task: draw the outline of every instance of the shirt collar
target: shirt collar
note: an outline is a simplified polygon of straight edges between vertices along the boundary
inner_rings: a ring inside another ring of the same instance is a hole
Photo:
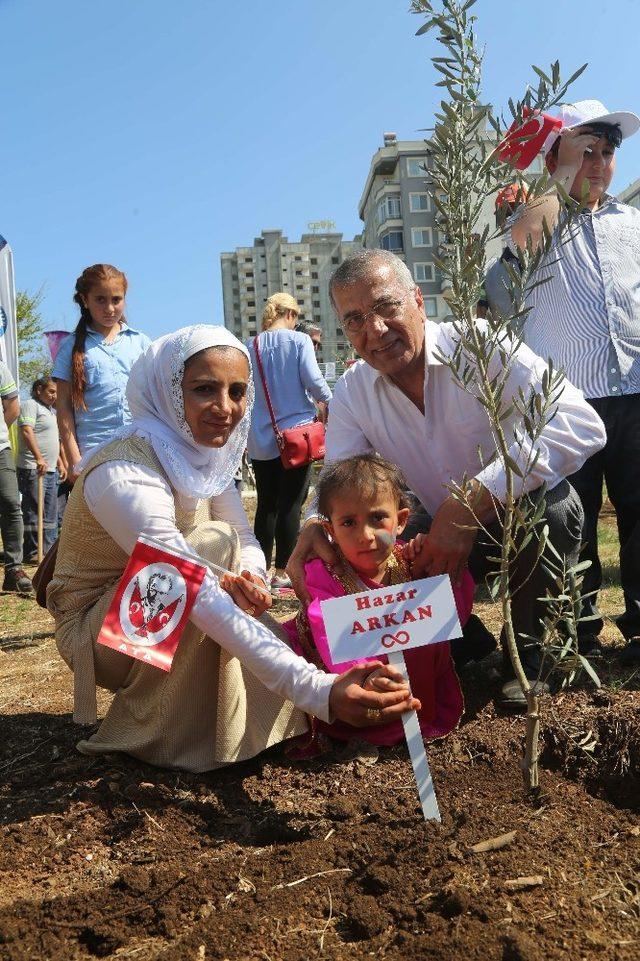
[[[123,320],[121,323],[121,328],[117,336],[130,333],[135,334],[139,333],[139,331]],[[98,338],[104,339],[104,335],[101,334],[97,331],[93,330],[89,327],[87,327],[87,333]]]

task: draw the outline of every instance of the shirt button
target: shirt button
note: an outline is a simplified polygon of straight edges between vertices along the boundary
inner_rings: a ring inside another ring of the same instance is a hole
[[[618,390],[618,387],[617,386],[613,386],[612,388],[612,392],[613,390],[614,392]]]
[[[615,373],[617,372],[617,368],[613,367],[610,371],[611,373]]]

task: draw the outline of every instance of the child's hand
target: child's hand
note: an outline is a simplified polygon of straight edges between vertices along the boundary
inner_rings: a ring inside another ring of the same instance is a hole
[[[233,599],[236,604],[250,616],[259,617],[272,606],[272,598],[262,579],[245,569],[240,575],[233,576],[229,574],[225,574],[220,577],[220,585]],[[260,589],[253,585],[259,585]]]
[[[398,691],[406,688],[406,683],[402,676],[398,674],[398,680],[392,679],[384,667],[378,667],[371,671],[362,682],[362,688],[366,691],[374,691],[384,693]]]

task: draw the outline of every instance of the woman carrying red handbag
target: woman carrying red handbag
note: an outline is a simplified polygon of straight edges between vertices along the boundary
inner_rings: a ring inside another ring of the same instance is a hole
[[[311,460],[297,467],[290,467],[289,452],[294,444],[299,451],[306,445],[312,460],[323,451],[313,422],[317,413],[313,401],[319,404],[323,420],[332,393],[318,366],[312,341],[308,335],[294,330],[298,320],[300,308],[293,296],[283,292],[272,295],[266,303],[262,323],[262,333],[247,343],[253,367],[256,398],[248,441],[248,450],[255,475],[258,499],[254,531],[270,567],[275,539],[275,574],[272,580],[272,588],[290,587],[285,568],[298,536],[301,511],[308,489]],[[302,432],[295,429],[308,424]]]

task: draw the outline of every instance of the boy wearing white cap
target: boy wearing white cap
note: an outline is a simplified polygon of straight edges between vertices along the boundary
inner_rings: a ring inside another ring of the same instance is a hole
[[[588,100],[561,107],[562,129],[551,133],[542,148],[552,180],[579,202],[586,196],[585,206],[561,240],[557,235],[549,256],[541,266],[536,279],[549,278],[530,293],[523,331],[525,341],[536,353],[562,367],[568,379],[579,387],[605,423],[608,438],[606,447],[591,457],[577,473],[568,478],[580,495],[585,512],[584,557],[593,563],[585,575],[584,592],[595,592],[601,585],[601,568],[598,556],[597,523],[602,501],[603,479],[616,512],[620,543],[620,569],[626,609],[616,622],[628,643],[621,656],[627,664],[640,662],[640,210],[620,203],[607,193],[615,168],[615,149],[640,128],[640,118],[631,112],[609,112],[600,101]],[[511,228],[511,245],[525,248],[529,236],[535,248],[541,242],[544,220],[553,231],[565,209],[555,190],[528,203]],[[580,625],[581,650],[586,653],[596,651],[603,620],[597,617]],[[597,615],[595,593],[583,603],[583,616]]]

